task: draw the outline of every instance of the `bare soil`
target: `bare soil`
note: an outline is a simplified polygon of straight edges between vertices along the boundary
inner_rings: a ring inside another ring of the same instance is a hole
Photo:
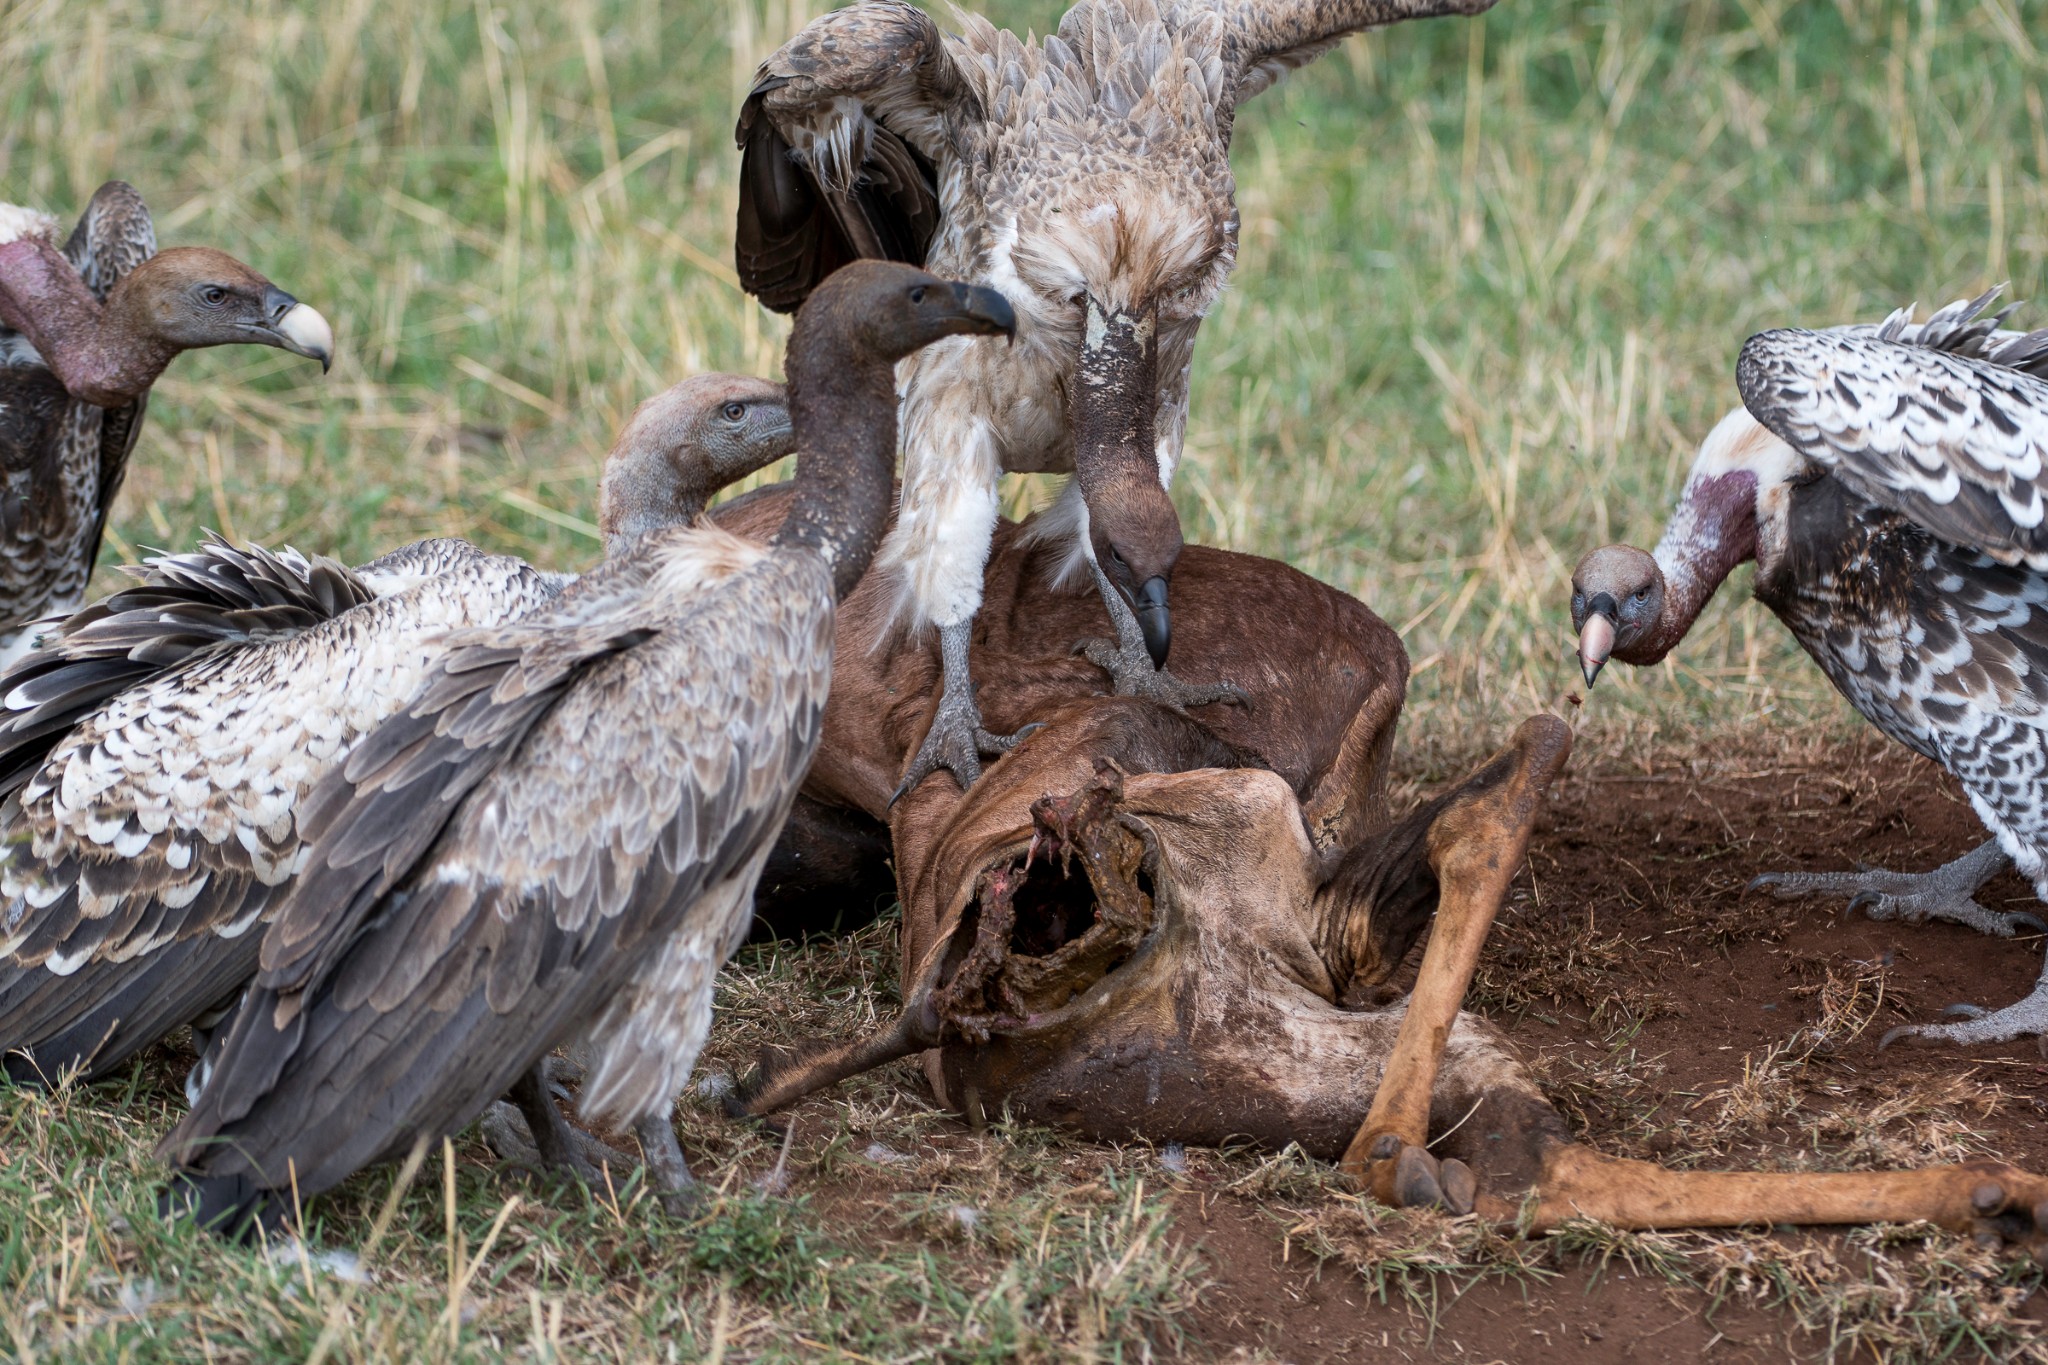
[[[1875,865],[1918,872],[1966,852],[1985,836],[1954,783],[1934,766],[1876,738],[1772,735],[1698,752],[1588,754],[1582,750],[1561,782],[1486,957],[1469,1006],[1503,1023],[1583,1137],[1615,1153],[1701,1167],[1841,1167],[1922,1163],[1987,1154],[2048,1168],[2048,1063],[2031,1039],[2000,1047],[1877,1046],[1891,1026],[1935,1020],[1950,1001],[1998,1007],[2027,993],[2042,965],[2042,936],[1993,939],[1954,925],[1875,922],[1835,901],[1782,901],[1744,889],[1760,871]],[[1201,1249],[1210,1282],[1184,1325],[1191,1359],[1391,1359],[1598,1363],[1662,1359],[1777,1360],[1826,1356],[1831,1339],[1764,1295],[1709,1294],[1626,1262],[1552,1256],[1545,1274],[1446,1274],[1409,1280],[1424,1301],[1392,1291],[1383,1299],[1350,1263],[1312,1253],[1317,1196],[1246,1182],[1245,1161],[1189,1152],[1186,1172],[1173,1176],[1179,1234]],[[843,1168],[809,1186],[818,1206],[856,1223],[898,1183],[870,1167],[849,1179]],[[1854,1262],[1864,1251],[1845,1234],[1781,1231],[1762,1240],[1790,1256]],[[1986,887],[1979,899],[1993,909],[2040,909],[2029,888],[2008,873]],[[937,1147],[975,1145],[962,1124],[930,1131]],[[2027,1320],[2048,1321],[2048,1304],[2039,1292],[2011,1306]]]

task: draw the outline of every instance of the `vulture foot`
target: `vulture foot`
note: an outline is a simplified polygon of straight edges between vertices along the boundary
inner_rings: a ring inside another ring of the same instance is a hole
[[[670,1113],[665,1111],[636,1125],[635,1131],[648,1167],[652,1185],[664,1209],[672,1218],[691,1218],[699,1211],[701,1193],[690,1171],[676,1137]]]
[[[2044,1056],[2048,1056],[2048,969],[2027,997],[2000,1010],[1988,1011],[1972,1004],[1952,1004],[1943,1012],[1955,1018],[1957,1022],[1897,1027],[1889,1031],[1880,1042],[1880,1050],[1903,1038],[1927,1044],[1946,1043],[1965,1045],[2004,1043],[2028,1036],[2035,1036]]]
[[[994,734],[983,728],[967,660],[971,622],[939,628],[943,669],[941,698],[931,725],[890,801],[891,806],[941,767],[951,773],[964,793],[981,777],[980,759],[1006,753],[1038,726],[1033,724],[1007,736]]]
[[[509,1094],[510,1104],[498,1103],[487,1112],[481,1128],[486,1139],[502,1159],[535,1172],[571,1174],[593,1188],[604,1187],[603,1166],[622,1173],[633,1165],[631,1158],[569,1123],[556,1106],[546,1058],[514,1084]]]
[[[1902,920],[1914,924],[1936,919],[1958,923],[1992,936],[2010,937],[2023,928],[2037,933],[2048,929],[2048,923],[2031,913],[1991,911],[1976,901],[1974,892],[2009,864],[1995,841],[1988,841],[1969,853],[1928,873],[1910,874],[1870,868],[1846,873],[1767,873],[1750,882],[1749,890],[1768,890],[1780,900],[1813,895],[1848,896],[1846,914],[1863,908],[1873,920]]]
[[[1188,708],[1218,703],[1250,707],[1249,695],[1233,683],[1197,684],[1186,683],[1162,667],[1155,667],[1141,639],[1135,643],[1094,639],[1078,642],[1074,650],[1110,675],[1114,695],[1138,697],[1157,702],[1184,713]]]

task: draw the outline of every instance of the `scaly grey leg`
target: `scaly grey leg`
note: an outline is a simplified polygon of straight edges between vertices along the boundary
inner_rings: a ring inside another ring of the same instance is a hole
[[[1816,895],[1840,895],[1850,897],[1845,914],[1864,908],[1873,920],[1899,919],[1916,924],[1931,919],[1950,920],[1996,937],[2011,937],[2019,928],[2048,932],[2048,924],[2032,913],[1992,911],[1975,901],[1975,891],[2010,864],[1995,840],[1988,840],[1976,849],[1928,873],[1910,874],[1871,868],[1842,873],[1766,873],[1750,881],[1749,890],[1769,890],[1779,899]]]

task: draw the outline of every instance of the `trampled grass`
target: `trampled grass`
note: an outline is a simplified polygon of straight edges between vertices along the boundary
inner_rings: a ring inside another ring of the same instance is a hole
[[[1357,593],[1401,629],[1417,667],[1406,749],[1463,754],[1576,685],[1562,605],[1569,564],[1607,538],[1653,539],[1698,438],[1734,400],[1732,357],[1756,327],[1875,318],[1912,299],[1931,306],[2005,279],[2022,299],[2048,285],[2048,27],[2029,0],[1703,0],[1663,5],[1507,0],[1482,23],[1418,24],[1353,41],[1244,110],[1234,153],[1245,230],[1233,286],[1204,329],[1179,500],[1189,538],[1281,557]],[[457,533],[563,567],[591,560],[596,469],[611,429],[640,397],[695,369],[776,370],[784,325],[741,295],[730,270],[734,110],[754,63],[813,13],[804,0],[566,0],[562,3],[18,0],[0,10],[0,197],[69,212],[109,175],[142,187],[166,242],[223,246],[329,313],[342,347],[331,377],[269,350],[188,356],[161,384],[115,519],[109,561],[192,541],[202,526],[358,559],[422,533]],[[258,1359],[329,1351],[332,1358],[803,1356],[828,1339],[850,1354],[960,1358],[1170,1352],[1174,1311],[1204,1272],[1165,1233],[1151,1154],[1064,1148],[1038,1134],[947,1155],[903,1083],[854,1090],[840,1110],[843,1135],[800,1144],[803,1160],[866,1161],[870,1145],[916,1157],[901,1238],[878,1242],[831,1210],[746,1193],[775,1153],[707,1119],[690,1132],[736,1182],[697,1229],[665,1232],[621,1203],[551,1203],[431,1152],[394,1210],[364,1282],[287,1256],[268,1263],[163,1231],[150,1217],[148,1148],[176,1099],[160,1057],[125,1084],[50,1097],[0,1095],[0,1351],[27,1357]],[[1844,714],[1767,614],[1729,590],[1669,666],[1642,677],[1611,669],[1594,700],[1609,735]],[[361,1251],[393,1181],[384,1171],[318,1206],[315,1243]],[[802,989],[788,954],[737,966],[727,995]],[[1047,29],[1058,5],[1001,0],[992,18]],[[1011,506],[1030,507],[1044,486],[1020,481]]]

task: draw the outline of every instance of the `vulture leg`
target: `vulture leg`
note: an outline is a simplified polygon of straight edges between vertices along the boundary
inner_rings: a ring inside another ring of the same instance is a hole
[[[1944,1012],[1958,1019],[1953,1023],[1898,1027],[1890,1030],[1880,1042],[1881,1048],[1903,1037],[1930,1043],[1946,1042],[1965,1045],[2005,1043],[2027,1035],[2038,1038],[2044,1056],[2048,1056],[2048,963],[2044,963],[2043,971],[2032,992],[2018,1002],[1993,1012],[1968,1003],[1951,1004]]]
[[[1114,641],[1092,639],[1079,642],[1074,650],[1110,675],[1115,695],[1139,697],[1182,710],[1218,702],[1249,707],[1249,697],[1239,686],[1226,682],[1204,685],[1185,683],[1164,668],[1164,648],[1155,651],[1134,611],[1092,558],[1087,561],[1117,637]],[[1163,615],[1164,606],[1155,609]]]
[[[939,627],[943,675],[939,706],[924,739],[891,799],[891,805],[941,767],[953,774],[963,793],[980,778],[980,757],[1004,754],[1035,726],[1027,726],[1014,735],[998,736],[983,728],[968,661],[972,621]]]
[[[604,1183],[595,1165],[585,1157],[575,1131],[563,1116],[553,1100],[547,1068],[547,1058],[543,1059],[512,1086],[508,1097],[524,1119],[540,1165],[544,1170],[572,1173],[595,1189]]]
[[[1472,1211],[1477,1182],[1462,1161],[1438,1161],[1427,1150],[1430,1105],[1443,1053],[1487,935],[1511,881],[1522,862],[1544,792],[1570,750],[1571,733],[1559,718],[1542,714],[1522,724],[1509,749],[1496,756],[1445,803],[1429,830],[1426,856],[1439,884],[1438,907],[1417,980],[1368,1116],[1342,1158],[1339,1169],[1381,1201],[1398,1206],[1442,1203],[1458,1214]]]
[[[1821,894],[1849,896],[1846,914],[1864,908],[1873,920],[1901,919],[1916,924],[1933,918],[1952,921],[1996,937],[2010,937],[2022,927],[2038,932],[2048,930],[2048,923],[2031,913],[1991,911],[1974,900],[1977,890],[2011,863],[1994,838],[1951,862],[1924,874],[1907,874],[1872,868],[1846,873],[1765,873],[1749,883],[1750,890],[1768,890],[1780,900]]]
[[[700,1195],[675,1133],[671,1112],[665,1110],[635,1125],[635,1131],[648,1167],[653,1186],[665,1210],[673,1217],[688,1217],[695,1211]]]

